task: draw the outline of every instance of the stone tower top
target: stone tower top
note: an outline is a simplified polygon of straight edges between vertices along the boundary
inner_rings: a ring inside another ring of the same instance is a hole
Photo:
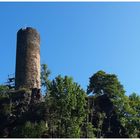
[[[17,37],[24,37],[25,40],[25,36],[27,40],[26,41],[30,40],[31,41],[35,41],[36,40],[39,44],[40,42],[40,36],[36,29],[35,29],[31,27],[27,27],[25,28],[21,28],[17,33]]]

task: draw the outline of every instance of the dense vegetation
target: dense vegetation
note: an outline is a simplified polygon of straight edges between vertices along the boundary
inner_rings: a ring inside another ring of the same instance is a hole
[[[50,71],[48,70],[47,65],[42,65],[41,76],[42,88],[46,94],[39,98],[34,98],[31,91],[27,89],[20,89],[18,90],[10,89],[6,86],[1,85],[0,88],[0,137],[9,137],[38,138],[102,138],[140,138],[140,96],[133,92],[130,96],[126,96],[124,88],[118,80],[117,76],[113,74],[108,74],[103,71],[99,71],[90,77],[89,84],[86,91],[83,90],[78,83],[75,83],[72,78],[67,76],[63,77],[59,74],[54,80],[49,80]]]

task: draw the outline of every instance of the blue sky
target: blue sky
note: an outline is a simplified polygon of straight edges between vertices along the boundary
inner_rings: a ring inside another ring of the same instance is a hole
[[[51,78],[53,78],[59,74],[64,75],[72,76],[75,82],[78,82],[85,90],[89,82],[89,77],[91,76],[99,70],[103,70],[108,73],[116,74],[118,76],[119,80],[124,87],[127,95],[131,94],[133,92],[140,94],[140,3],[125,3],[121,2],[116,3],[98,2],[79,3],[75,2],[71,3],[67,2],[52,3],[48,2],[42,3],[3,3],[1,1],[0,6],[0,80],[1,85],[6,81],[8,74],[15,73],[16,37],[16,33],[20,28],[28,26],[36,28],[40,34],[41,38],[41,63],[47,63],[51,72]]]

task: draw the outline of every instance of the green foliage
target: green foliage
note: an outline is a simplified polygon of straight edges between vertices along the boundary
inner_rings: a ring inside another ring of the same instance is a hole
[[[124,91],[123,87],[118,80],[116,75],[112,74],[108,74],[103,71],[98,71],[98,72],[91,77],[90,76],[90,80],[89,84],[90,83],[88,87],[87,93],[90,93],[91,92],[96,95],[102,95],[107,94],[109,97],[114,98],[118,96],[124,95],[125,91]]]
[[[89,121],[89,124],[88,122],[86,126],[87,132],[87,138],[95,138],[95,134],[94,134],[96,130],[97,129],[93,128],[93,126]]]
[[[81,133],[81,137],[84,138],[95,138],[96,128],[94,128],[91,122],[85,122],[83,125]]]
[[[82,90],[78,84],[73,82],[72,78],[70,78],[66,76],[63,79],[60,75],[54,79],[52,82],[49,90],[50,92],[47,96],[46,100],[47,106],[49,110],[48,118],[48,122],[50,134],[54,137],[68,137],[72,138],[76,137],[80,137],[80,127],[84,119],[86,114],[85,113],[86,100],[85,99],[86,95],[84,91]]]
[[[8,92],[8,88],[5,86],[0,86],[0,137],[7,137],[8,133],[6,129],[6,127],[10,122],[10,118],[12,110],[12,106],[10,98],[10,95],[6,92]]]
[[[23,125],[24,126],[16,127],[16,129],[12,132],[12,136],[14,137],[27,138],[39,138],[43,136],[44,134],[48,129],[48,128],[45,122],[44,121],[38,122],[40,123],[34,122],[36,123],[32,123],[29,121],[27,122]]]
[[[124,117],[125,116],[121,113],[124,112],[124,108],[128,108],[128,105],[122,101],[125,99],[125,92],[123,88],[123,87],[118,80],[117,76],[113,74],[108,74],[103,71],[99,71],[96,73],[91,77],[90,76],[90,81],[87,92],[88,93],[92,92],[94,96],[93,98],[94,106],[92,116],[93,114],[93,125],[95,125],[97,129],[97,131],[96,136],[100,138],[101,137],[127,137],[121,123],[121,121],[118,121],[118,117],[120,119]],[[117,124],[117,128],[114,129],[115,123]],[[111,121],[112,123],[112,124],[110,123]],[[115,134],[116,132],[116,136]]]
[[[124,125],[126,128],[130,138],[136,138],[140,137],[140,128],[139,130],[140,126],[140,95],[139,97],[136,93],[132,93],[129,97],[129,99],[127,96],[127,100],[124,101],[127,102],[128,106],[126,110],[125,108],[125,112],[124,116],[125,116],[122,121],[124,122]]]
[[[42,99],[35,102],[33,100],[31,90],[29,89],[10,90],[7,86],[0,85],[0,137],[21,138],[85,138],[129,138],[140,138],[140,96],[134,93],[129,96],[125,96],[125,91],[123,87],[119,81],[116,75],[112,74],[108,74],[103,71],[99,71],[90,77],[90,82],[87,90],[87,94],[85,92],[77,83],[73,82],[73,78],[66,76],[65,77],[57,76],[53,81],[49,80],[50,71],[44,63],[41,67],[41,80],[42,86],[46,94]],[[90,93],[93,93],[93,96],[86,96]]]
[[[29,108],[31,99],[31,91],[25,89],[21,89],[10,93],[11,97],[12,105],[12,113],[16,118],[16,119],[20,118],[23,114],[27,112]]]
[[[0,86],[0,94],[6,93],[9,89],[7,86],[1,85]]]
[[[51,74],[50,70],[49,70],[47,65],[46,64],[42,64],[41,67],[41,84],[45,91],[43,92],[47,93],[50,85],[51,83],[51,81],[49,79],[49,75]]]

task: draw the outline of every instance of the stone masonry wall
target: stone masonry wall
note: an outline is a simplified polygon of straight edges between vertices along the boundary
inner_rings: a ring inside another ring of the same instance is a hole
[[[20,29],[17,33],[17,42],[16,59],[16,63],[15,88],[18,89],[21,87],[22,87],[26,88],[31,89],[35,88],[40,89],[40,37],[37,31],[34,29],[30,27],[25,28],[27,29]]]

